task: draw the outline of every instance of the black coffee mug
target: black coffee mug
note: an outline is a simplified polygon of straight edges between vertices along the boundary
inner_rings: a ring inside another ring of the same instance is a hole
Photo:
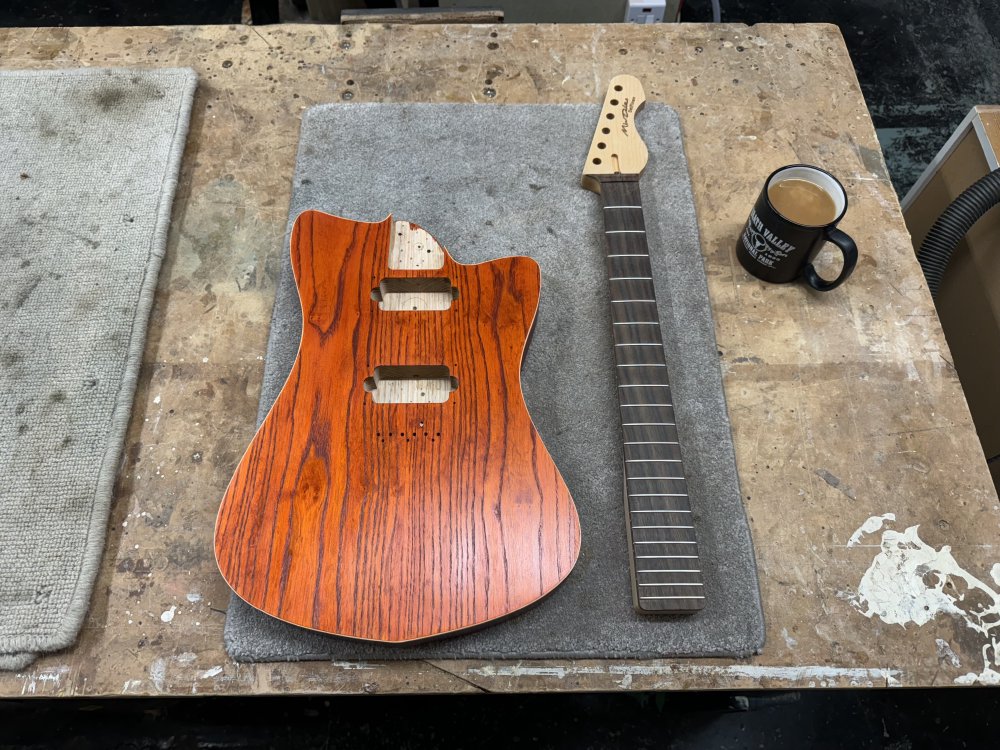
[[[736,245],[737,256],[742,266],[754,276],[771,283],[786,283],[802,278],[815,290],[830,291],[844,282],[854,270],[858,257],[858,251],[853,239],[835,227],[847,211],[847,197],[845,189],[833,175],[815,166],[797,164],[781,167],[768,177]],[[842,251],[843,267],[837,278],[828,281],[819,276],[812,263],[826,242],[831,242]]]

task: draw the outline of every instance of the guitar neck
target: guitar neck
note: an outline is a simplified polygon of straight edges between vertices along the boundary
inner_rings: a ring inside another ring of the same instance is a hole
[[[682,614],[703,609],[705,597],[699,556],[664,351],[637,175],[601,175],[600,179],[612,316],[612,323],[623,443],[625,499],[634,605],[638,612],[650,614]]]

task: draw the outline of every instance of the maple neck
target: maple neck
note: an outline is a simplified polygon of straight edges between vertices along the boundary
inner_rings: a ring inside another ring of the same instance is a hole
[[[611,296],[611,311],[623,444],[625,497],[633,579],[633,600],[637,611],[649,613],[686,613],[701,609],[705,602],[701,571],[659,319],[637,175],[603,175],[599,177],[604,215],[606,260]]]

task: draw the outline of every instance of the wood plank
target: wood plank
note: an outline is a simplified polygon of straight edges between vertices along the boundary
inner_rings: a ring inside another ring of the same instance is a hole
[[[430,8],[401,8],[399,9],[344,9],[340,15],[340,23],[346,25],[368,23],[395,24],[486,24],[503,23],[505,13],[499,8],[478,8],[472,9],[458,8],[452,9]]]
[[[80,65],[191,65],[201,74],[164,263],[101,570],[85,628],[76,647],[44,658],[23,673],[0,674],[0,695],[54,695],[438,692],[728,688],[951,684],[962,675],[982,672],[987,637],[956,615],[904,627],[864,616],[850,601],[880,550],[881,532],[851,536],[870,517],[894,512],[896,530],[919,524],[919,537],[936,550],[947,544],[958,566],[990,583],[1000,510],[944,340],[915,258],[843,40],[833,25],[660,25],[654,27],[558,25],[380,27],[376,25],[167,28],[0,29],[0,62],[8,68],[56,68]],[[254,429],[264,347],[286,225],[299,119],[306,106],[332,101],[599,102],[612,76],[626,70],[644,80],[647,98],[677,107],[682,120],[741,482],[757,550],[768,632],[764,653],[748,660],[646,661],[232,664],[222,650],[222,627],[229,594],[211,555],[211,530],[220,497]],[[749,277],[733,258],[735,239],[765,176],[777,165],[818,161],[844,181],[852,204],[841,227],[857,239],[862,258],[844,287],[819,298],[796,286],[767,286]]]

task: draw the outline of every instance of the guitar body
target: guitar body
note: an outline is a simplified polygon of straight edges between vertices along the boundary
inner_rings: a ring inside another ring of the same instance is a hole
[[[570,572],[579,554],[580,524],[570,494],[531,421],[520,388],[521,361],[537,308],[541,275],[535,261],[521,256],[475,265],[458,264],[424,233],[442,260],[390,271],[390,251],[403,227],[423,231],[404,222],[359,223],[310,210],[297,218],[291,238],[291,258],[303,314],[301,346],[287,381],[238,466],[222,502],[216,526],[215,549],[221,573],[238,596],[257,609],[292,624],[346,637],[388,642],[415,641],[474,628],[516,612],[550,593]],[[419,398],[445,370],[452,389],[440,403],[376,401],[376,367],[387,373],[407,368]],[[454,289],[449,309],[383,309],[377,293],[395,282],[416,290],[423,279],[426,288],[438,289],[445,278]]]

